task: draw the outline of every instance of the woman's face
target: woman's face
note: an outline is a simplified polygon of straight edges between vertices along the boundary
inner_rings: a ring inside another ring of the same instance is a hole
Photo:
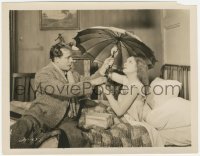
[[[135,57],[129,57],[124,65],[124,67],[123,71],[125,74],[128,73],[136,72],[137,70],[137,64],[134,58]]]

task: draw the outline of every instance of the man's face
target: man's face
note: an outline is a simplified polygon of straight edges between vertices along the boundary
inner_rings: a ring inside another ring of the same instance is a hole
[[[55,58],[55,62],[60,69],[66,71],[70,70],[72,65],[73,60],[71,56],[71,51],[65,48],[61,48],[60,50],[62,51],[63,55],[64,56],[59,57],[61,58],[57,57]]]

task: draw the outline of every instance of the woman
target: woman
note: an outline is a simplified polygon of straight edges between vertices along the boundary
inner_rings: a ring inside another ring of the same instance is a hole
[[[132,118],[132,120],[137,121],[142,121],[145,116],[145,114],[143,114],[143,109],[145,101],[145,94],[147,91],[146,85],[147,87],[149,83],[148,78],[148,69],[147,65],[143,59],[138,57],[129,57],[124,65],[124,67],[123,71],[125,75],[121,75],[116,73],[111,73],[107,76],[112,80],[123,85],[121,92],[118,96],[118,100],[117,101],[104,84],[102,87],[103,91],[107,99],[110,106],[116,114],[118,117],[122,117],[122,119]]]
[[[160,107],[156,109],[152,110],[145,100],[145,95],[148,90],[144,87],[147,86],[148,88],[148,73],[147,75],[148,68],[144,60],[140,58],[136,57],[129,57],[124,65],[123,71],[125,75],[120,75],[116,73],[111,73],[108,75],[110,79],[119,83],[123,84],[124,89],[119,95],[117,101],[114,97],[109,91],[105,85],[103,85],[103,91],[108,100],[109,105],[119,118],[120,116],[122,120],[128,123],[133,126],[138,125],[142,125],[148,130],[153,146],[163,146],[164,144],[175,145],[183,146],[191,144],[190,127],[190,118],[184,116],[190,116],[189,110],[190,106],[189,101],[179,98],[175,98],[167,103],[166,102]]]
[[[102,90],[108,100],[108,103],[102,103],[112,108],[112,110],[106,109],[108,114],[114,112],[117,116],[116,118],[114,114],[114,122],[115,124],[106,130],[102,129],[94,128],[88,133],[86,133],[93,147],[99,146],[120,147],[118,146],[129,147],[154,146],[163,146],[163,142],[158,133],[155,129],[144,122],[140,122],[145,119],[146,113],[144,113],[145,108],[150,108],[145,103],[145,95],[147,92],[146,85],[147,87],[149,82],[148,79],[148,69],[147,65],[143,59],[138,57],[129,57],[124,65],[123,71],[125,75],[121,75],[115,72],[109,73],[108,77],[112,80],[123,85],[121,92],[118,96],[117,101],[113,96],[106,85],[102,85]],[[106,64],[112,65],[115,59],[111,58],[107,58],[104,62],[105,67],[109,67]],[[106,74],[106,70],[103,66],[100,71],[101,75]],[[103,102],[101,101],[99,104]]]
[[[146,95],[148,91],[149,80],[148,77],[148,67],[146,63],[142,58],[138,57],[129,57],[124,65],[124,67],[123,71],[125,75],[121,75],[116,73],[111,73],[107,76],[114,81],[119,83],[123,85],[121,93],[118,96],[118,100],[115,99],[113,95],[109,92],[108,88],[104,85],[102,86],[103,90],[104,93],[108,101],[109,105],[119,118],[124,122],[129,124],[134,127],[135,126],[140,126],[145,127],[148,132],[151,142],[152,146],[164,146],[163,141],[158,132],[151,126],[144,121],[146,121],[146,117],[147,115],[151,110],[150,106],[145,102]]]
[[[114,119],[115,124],[107,130],[99,130],[95,128],[88,133],[87,134],[91,141],[93,146],[112,146],[110,147],[117,146],[130,147],[153,146],[163,146],[162,141],[158,136],[158,132],[154,129],[148,125],[142,122],[145,116],[143,109],[145,104],[145,94],[147,91],[144,86],[148,86],[149,81],[148,80],[148,73],[147,75],[148,68],[145,62],[142,58],[136,57],[129,57],[124,65],[123,71],[125,75],[121,75],[115,72],[109,73],[108,77],[112,80],[123,85],[121,92],[118,96],[117,101],[114,97],[110,92],[106,85],[102,85],[102,90],[108,100],[107,106],[110,106],[117,116],[117,121],[115,116]],[[109,58],[105,60],[104,64],[108,63],[110,66],[114,62],[112,58]],[[101,68],[101,74],[105,74],[106,69]],[[110,112],[107,113],[112,113],[112,111]]]

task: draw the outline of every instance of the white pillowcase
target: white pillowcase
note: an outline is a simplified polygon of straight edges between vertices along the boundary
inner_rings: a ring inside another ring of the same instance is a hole
[[[149,91],[150,91],[149,95],[147,97],[147,102],[153,109],[160,106],[161,105],[171,98],[176,97],[178,97],[179,93],[181,89],[182,85],[179,81],[175,80],[165,80],[157,77],[157,78],[154,79],[150,85]]]
[[[166,102],[162,105],[149,112],[146,118],[146,122],[158,130],[161,136],[165,141],[166,144],[170,144],[182,146],[189,145],[191,144],[191,101],[178,97],[173,97],[175,98],[171,98]]]
[[[183,99],[184,98],[179,97],[175,97],[170,99],[169,100],[159,107],[156,108],[148,113],[146,120],[146,122],[153,126],[155,128],[159,130],[165,129],[169,129],[181,127],[190,126],[191,124],[191,101]]]

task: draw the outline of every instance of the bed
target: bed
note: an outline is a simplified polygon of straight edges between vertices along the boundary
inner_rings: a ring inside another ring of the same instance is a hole
[[[191,136],[184,138],[185,144],[176,144],[176,142],[172,143],[163,143],[162,139],[166,132],[159,133],[156,129],[151,126],[143,124],[134,123],[131,125],[118,120],[114,112],[106,106],[102,104],[98,104],[98,108],[96,105],[88,107],[83,108],[81,117],[80,117],[78,126],[82,131],[85,136],[89,139],[92,147],[141,147],[164,146],[168,147],[171,146],[190,146],[191,140],[187,139]],[[188,77],[190,68],[185,66],[181,67],[182,66],[170,65],[163,65],[161,72],[161,77],[165,79],[178,79],[182,82],[183,88],[179,95],[189,100],[189,79]],[[85,127],[85,114],[88,112],[107,113],[112,115],[114,121],[118,121],[118,123],[107,129],[102,128],[97,126],[95,127]],[[30,102],[11,101],[11,115],[13,115],[12,113],[18,112],[19,114],[23,114],[24,111],[29,108]],[[58,135],[55,137],[50,137],[39,147],[43,148],[47,147],[48,148],[57,148],[59,143]],[[11,125],[17,121],[13,118],[11,118]],[[169,74],[174,72],[174,70],[177,74],[176,78],[172,77],[176,74]],[[100,101],[96,100],[95,103],[101,103]],[[184,79],[180,79],[180,77],[184,76]],[[171,133],[177,134],[172,131]],[[178,137],[183,137],[182,135]]]
[[[82,113],[80,118],[79,121],[78,127],[82,129],[84,134],[87,136],[90,141],[91,147],[151,147],[152,143],[148,132],[144,125],[135,125],[133,126],[127,123],[126,123],[117,117],[110,107],[107,106],[103,104],[103,100],[96,100],[92,102],[94,102],[94,106],[92,107],[86,107],[82,109]],[[100,120],[109,120],[106,118],[101,119],[99,118],[96,120],[100,122],[98,124],[92,125],[92,121],[90,125],[86,125],[87,115],[85,114],[95,114],[95,113],[100,116],[102,114],[107,114],[112,115],[113,123],[111,124],[107,127],[102,126],[103,122]]]

